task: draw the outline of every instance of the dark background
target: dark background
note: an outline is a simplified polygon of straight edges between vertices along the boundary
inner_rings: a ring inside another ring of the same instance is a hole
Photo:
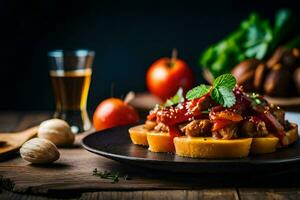
[[[89,110],[93,110],[100,101],[110,96],[110,87],[113,82],[115,86],[114,96],[120,96],[131,90],[138,92],[146,90],[144,77],[147,69],[151,63],[160,57],[170,55],[172,48],[176,47],[179,51],[179,56],[187,61],[197,76],[197,83],[202,81],[198,62],[199,56],[206,47],[224,37],[238,26],[241,20],[246,19],[251,11],[257,11],[266,17],[273,18],[275,11],[280,8],[285,7],[291,8],[295,13],[299,12],[297,1],[260,1],[256,0],[246,1],[237,0],[233,1],[139,1],[98,1],[78,0],[68,1],[56,0],[52,1],[30,0],[25,1],[9,0],[0,2],[0,21],[1,25],[0,38],[0,60],[1,70],[0,87],[1,91],[0,110],[50,110],[54,108],[54,103],[48,71],[47,51],[54,49],[67,49],[87,48],[97,51],[93,69],[93,76],[88,103]]]

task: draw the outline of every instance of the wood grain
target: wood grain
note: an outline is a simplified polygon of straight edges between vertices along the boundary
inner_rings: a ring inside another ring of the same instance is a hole
[[[51,165],[32,165],[24,161],[19,156],[4,161],[0,163],[0,185],[5,189],[0,192],[0,199],[44,200],[46,195],[52,199],[60,199],[64,198],[73,199],[142,199],[146,200],[195,199],[244,199],[248,200],[261,199],[300,199],[300,194],[299,171],[295,171],[291,174],[269,175],[246,174],[242,175],[220,174],[187,174],[171,173],[148,170],[118,163],[114,161],[93,154],[86,151],[80,147],[79,143],[83,135],[77,136],[77,144],[73,148],[65,149],[59,149],[61,153],[61,158],[55,163]],[[48,113],[31,113],[27,115],[5,113],[4,116],[0,114],[0,124],[5,121],[8,126],[0,126],[2,131],[22,130],[37,124],[49,117]],[[121,177],[119,182],[112,184],[110,180],[103,179],[91,175],[94,168],[101,170],[120,172],[120,176],[127,174],[133,179],[125,181]],[[12,123],[6,120],[5,116],[8,116]],[[279,187],[286,187],[279,189],[273,189]]]
[[[11,154],[15,154],[23,144],[23,143],[32,138],[36,136],[37,132],[37,125],[42,121],[48,118],[50,114],[40,113],[36,113],[28,114],[23,116],[11,114],[9,113],[4,113],[6,114],[1,115],[0,122],[5,123],[6,121],[7,124],[9,128],[10,125],[10,129],[9,131],[11,132],[6,133],[0,133],[0,140],[2,144],[0,147],[0,159],[2,160],[6,158],[7,157],[11,156]],[[11,124],[5,120],[7,120],[7,117],[12,120],[13,124]],[[11,130],[21,130],[23,131],[14,132],[16,131],[12,132],[10,131]],[[15,122],[18,121],[18,123]]]
[[[7,155],[12,153],[18,150],[25,142],[34,137],[37,135],[37,131],[38,127],[36,126],[35,126],[20,132],[8,133],[0,133],[0,141],[3,142],[3,145],[1,145],[0,150],[0,159],[7,156]]]
[[[245,188],[237,190],[239,191],[240,199],[243,200],[288,200],[286,199],[292,200],[296,200],[300,199],[300,189],[298,188],[287,188],[289,189],[283,188],[271,189],[251,188]]]
[[[199,200],[203,199],[214,200],[237,200],[239,199],[235,189],[205,189],[203,190],[166,190],[128,191],[124,192],[120,191],[105,191],[88,193],[84,193],[67,199],[70,200],[128,200],[140,199],[147,200],[174,200],[172,199],[181,200]],[[50,196],[47,197],[43,196],[34,196],[26,194],[13,193],[8,191],[3,191],[0,195],[0,199],[11,199],[34,200],[45,200],[50,198],[53,199],[61,199],[60,197],[56,197]]]
[[[203,188],[207,187],[207,184],[213,184],[208,181],[201,181],[200,177],[196,178],[178,174],[167,174],[164,172],[151,171],[137,168],[131,166],[123,165],[114,161],[92,154],[80,148],[74,148],[72,149],[60,149],[61,157],[58,162],[51,165],[44,166],[42,165],[31,165],[19,158],[1,163],[0,167],[1,181],[2,187],[15,192],[25,192],[37,194],[46,194],[64,191],[81,192],[104,190],[140,190],[163,189],[182,189]],[[121,178],[119,182],[112,184],[111,180],[103,179],[91,175],[94,168],[97,168],[101,171],[110,171],[119,172],[121,176],[127,174],[132,178],[126,181]]]
[[[214,200],[237,200],[239,199],[235,189],[205,189],[203,190],[168,190],[160,191],[162,190],[142,191],[132,191],[124,193],[119,191],[109,192],[86,193],[83,194],[80,199],[92,200],[93,199],[104,200],[109,199],[113,200],[128,199],[132,199],[155,200],[169,200],[173,199],[184,200],[199,200],[203,199]]]

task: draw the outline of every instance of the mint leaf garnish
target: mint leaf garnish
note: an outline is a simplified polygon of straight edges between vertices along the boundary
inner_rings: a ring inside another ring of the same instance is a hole
[[[211,87],[203,84],[200,85],[192,89],[187,92],[186,97],[189,101],[190,100],[202,97],[203,96],[209,92]]]
[[[226,87],[227,88],[231,90],[235,87],[236,83],[236,80],[234,76],[230,74],[224,74],[220,76],[215,79],[213,83],[213,87],[216,88],[220,86]]]
[[[216,78],[211,89],[211,86],[206,85],[202,84],[192,89],[187,93],[186,97],[188,100],[192,100],[198,98],[199,98],[205,95],[209,92],[211,92],[210,93],[211,98],[224,107],[230,107],[234,105],[236,101],[235,95],[234,94],[232,90],[233,90],[236,84],[236,80],[234,76],[230,74],[224,74]]]
[[[179,88],[177,92],[174,96],[169,99],[167,99],[164,105],[165,107],[174,105],[180,103],[184,101],[183,93],[183,89],[181,88]]]
[[[218,103],[222,105],[223,105],[224,102],[222,100],[221,95],[218,89],[213,89],[211,93],[210,94],[211,98],[217,102]]]
[[[220,94],[220,100],[218,100],[223,102],[219,104],[223,105],[225,107],[230,107],[234,105],[236,101],[236,99],[234,93],[233,94],[232,89],[228,89],[228,88],[223,86],[219,86],[218,89],[218,90]]]

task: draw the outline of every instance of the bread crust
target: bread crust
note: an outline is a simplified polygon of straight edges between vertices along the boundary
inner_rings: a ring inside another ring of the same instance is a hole
[[[247,157],[249,153],[252,140],[252,138],[231,139],[229,140],[218,140],[211,137],[203,138],[205,137],[190,137],[184,136],[182,137],[178,137],[174,138],[174,142],[177,155],[186,157],[199,158],[238,158]]]
[[[137,145],[148,146],[147,135],[147,131],[148,133],[147,129],[144,128],[144,125],[137,125],[139,126],[135,126],[128,129],[129,133],[132,143]]]
[[[165,132],[155,133],[157,132],[148,132],[147,137],[148,142],[149,146],[149,151],[154,152],[175,152],[175,149],[173,141],[173,137],[170,136],[169,133]]]
[[[167,132],[156,132],[145,129],[143,125],[139,125],[130,128],[129,131],[130,137],[133,143],[139,145],[145,146],[149,146],[149,151],[154,152],[174,152],[180,156],[196,158],[208,158],[212,159],[225,158],[238,158],[247,157],[249,153],[254,154],[262,154],[275,152],[279,145],[279,139],[275,136],[272,133],[265,137],[251,138],[242,138],[226,140],[222,139],[215,139],[211,137],[194,137],[184,136],[172,138]],[[298,125],[294,123],[291,123],[291,129],[285,132],[288,138],[289,145],[296,142],[298,138]]]
[[[279,139],[273,135],[271,134],[267,135],[269,136],[263,137],[253,138],[251,145],[250,153],[253,154],[262,154],[275,152],[277,147],[279,143]]]
[[[288,143],[289,145],[295,143],[298,139],[299,135],[298,134],[298,125],[295,123],[291,123],[291,128],[290,130],[286,132],[286,134],[288,138]]]

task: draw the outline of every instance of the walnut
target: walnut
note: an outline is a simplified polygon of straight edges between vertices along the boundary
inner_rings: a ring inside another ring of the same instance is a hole
[[[69,146],[73,144],[75,138],[74,135],[71,130],[70,126],[65,121],[58,119],[52,119],[44,121],[40,125],[38,131],[38,137],[41,138],[49,140],[54,143],[57,147]]]
[[[30,140],[23,144],[20,150],[21,157],[25,160],[31,163],[40,164],[51,163],[59,159],[60,155],[60,154],[56,146],[50,141],[45,139],[39,138],[35,138]]]

